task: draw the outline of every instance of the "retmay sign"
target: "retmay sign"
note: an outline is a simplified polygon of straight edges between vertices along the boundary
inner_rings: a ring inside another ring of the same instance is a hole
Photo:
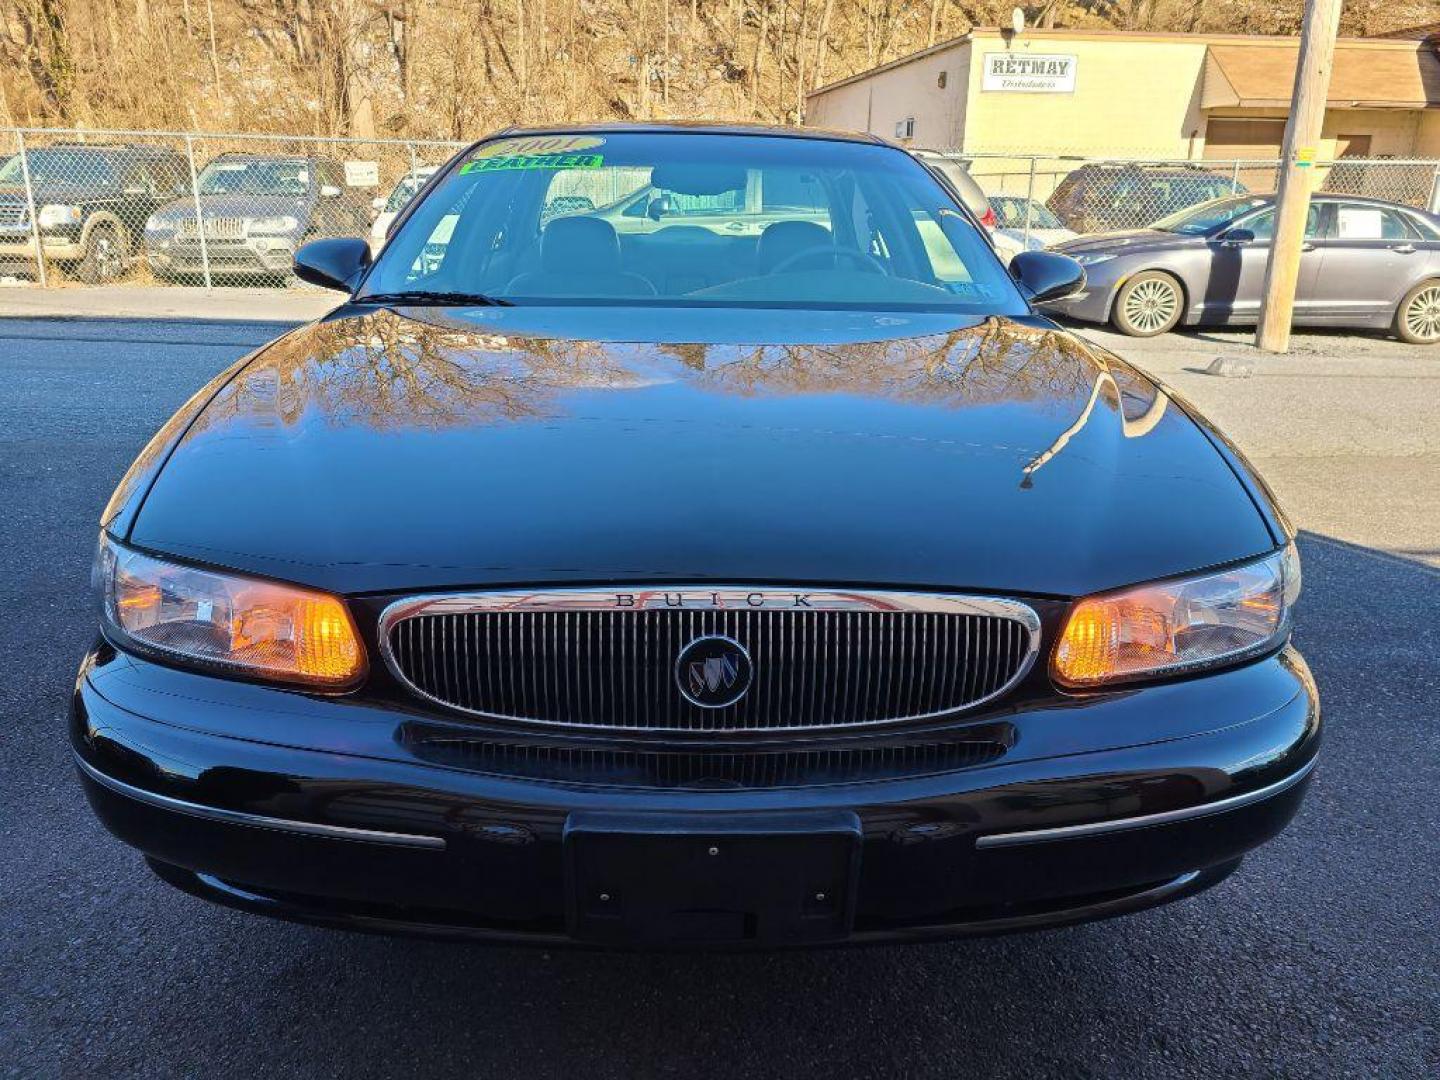
[[[1074,55],[1050,55],[1003,53],[988,53],[983,56],[983,69],[982,90],[1040,93],[1069,93],[1075,90],[1077,59]]]

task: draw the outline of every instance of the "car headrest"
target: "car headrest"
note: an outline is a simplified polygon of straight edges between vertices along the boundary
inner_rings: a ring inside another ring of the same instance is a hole
[[[541,264],[544,272],[600,274],[619,272],[621,255],[618,237],[614,227],[602,219],[582,216],[557,218],[544,227],[541,242]]]
[[[786,259],[801,252],[818,247],[830,248],[834,243],[830,231],[814,222],[800,220],[773,222],[762,231],[757,248],[757,258],[758,268],[761,273],[767,273]]]

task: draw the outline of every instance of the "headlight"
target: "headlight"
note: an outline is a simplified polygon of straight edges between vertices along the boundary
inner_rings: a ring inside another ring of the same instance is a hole
[[[337,689],[354,683],[365,672],[365,654],[348,611],[338,598],[322,592],[165,562],[122,547],[102,537],[96,568],[104,622],[120,643],[164,659],[271,680]]]
[[[79,223],[82,217],[80,208],[76,206],[59,204],[48,204],[41,207],[38,213],[37,220],[39,227],[43,229],[54,228]]]
[[[1268,557],[1227,570],[1090,597],[1077,603],[1054,650],[1052,673],[1061,684],[1077,687],[1150,679],[1233,662],[1265,652],[1279,645],[1289,631],[1290,610],[1300,590],[1300,566],[1293,543]]]
[[[295,231],[299,225],[298,219],[289,215],[283,216],[267,217],[251,219],[247,225],[247,232],[253,234],[287,234]]]
[[[177,231],[177,221],[173,219],[163,219],[153,216],[146,221],[145,232],[147,236],[171,235]]]
[[[1086,266],[1093,265],[1114,259],[1117,255],[1108,253],[1082,253],[1073,256],[1081,265]]]

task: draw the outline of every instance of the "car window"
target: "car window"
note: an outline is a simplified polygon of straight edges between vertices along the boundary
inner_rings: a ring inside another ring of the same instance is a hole
[[[199,177],[199,190],[202,195],[242,194],[303,196],[308,192],[311,179],[309,163],[302,159],[288,160],[266,159],[220,159],[207,164]]]
[[[189,185],[185,165],[177,159],[166,159],[151,163],[150,167],[155,194],[175,196],[187,193]]]
[[[1005,196],[993,196],[989,201],[996,214],[998,227],[1002,228],[1023,229],[1026,224],[1027,203],[1029,207],[1029,226],[1033,229],[1056,229],[1063,228],[1062,224],[1044,204],[1021,197]]]
[[[1250,211],[1266,203],[1266,199],[1250,196],[1240,196],[1213,200],[1194,206],[1182,208],[1152,223],[1149,228],[1156,230],[1194,236],[1209,235],[1217,232]]]
[[[117,184],[116,172],[108,156],[91,150],[56,148],[30,150],[26,156],[32,183],[45,186],[60,185],[111,187]],[[0,167],[0,184],[23,184],[24,178],[21,159],[17,154]]]
[[[984,191],[960,161],[938,156],[927,156],[924,160],[933,168],[943,175],[955,189],[968,209],[978,218],[983,217],[988,204]]]
[[[801,168],[773,168],[760,171],[761,208],[764,213],[796,212],[812,219],[828,219],[828,200],[816,174]]]
[[[1341,240],[1389,240],[1414,239],[1417,235],[1403,215],[1384,207],[1366,204],[1340,203],[1336,207],[1335,238]]]
[[[956,309],[1002,313],[1025,310],[1017,290],[983,238],[927,169],[908,155],[889,147],[845,140],[627,132],[592,136],[510,137],[481,144],[424,195],[380,255],[363,292],[431,290],[477,292],[523,303],[627,300],[647,304]],[[541,144],[572,148],[561,153],[525,153]]]
[[[1408,224],[1415,228],[1422,239],[1429,241],[1440,240],[1440,224],[1430,218],[1415,215],[1406,217]]]
[[[1235,227],[1250,230],[1258,241],[1268,241],[1274,238],[1274,210],[1272,206],[1250,217],[1236,222]],[[1310,240],[1319,239],[1322,235],[1323,205],[1313,202],[1309,205],[1304,236]]]

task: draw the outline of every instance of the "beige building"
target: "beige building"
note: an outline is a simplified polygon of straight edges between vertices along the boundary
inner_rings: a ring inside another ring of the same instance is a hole
[[[1296,38],[1120,32],[1116,31],[975,29],[970,34],[819,89],[809,96],[805,122],[814,126],[871,132],[915,146],[972,153],[1017,152],[1187,159],[1278,158],[1299,49]],[[1338,45],[1321,145],[1314,149],[1320,162],[1344,156],[1440,157],[1440,38],[1424,39],[1342,39]]]

